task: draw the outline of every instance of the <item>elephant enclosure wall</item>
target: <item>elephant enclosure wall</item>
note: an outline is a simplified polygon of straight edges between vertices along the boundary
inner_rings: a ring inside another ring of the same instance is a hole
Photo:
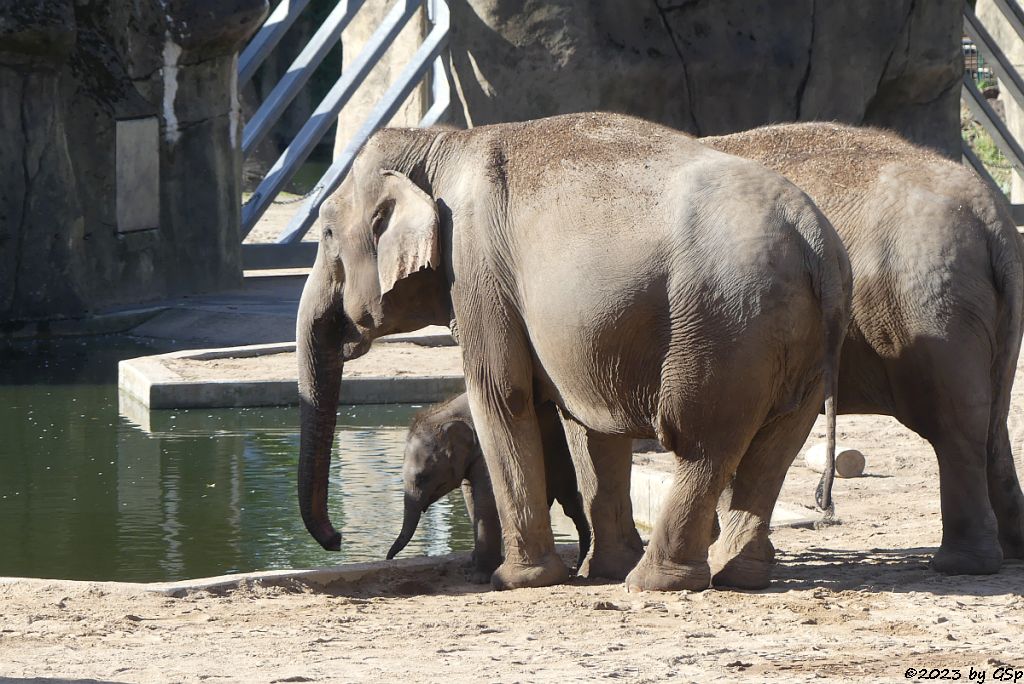
[[[850,3],[831,0],[655,0],[640,2],[617,0],[552,0],[548,1],[452,0],[451,74],[457,96],[452,119],[457,123],[477,125],[586,110],[610,110],[641,116],[699,135],[725,134],[773,122],[804,120],[831,120],[893,128],[912,139],[959,159],[959,90],[963,64],[960,44],[963,0],[859,0]]]
[[[0,324],[13,331],[21,320],[80,315],[107,306],[217,288],[238,283],[241,275],[239,226],[241,125],[236,87],[236,54],[267,11],[267,0],[181,0],[153,2],[94,0],[0,0]]]

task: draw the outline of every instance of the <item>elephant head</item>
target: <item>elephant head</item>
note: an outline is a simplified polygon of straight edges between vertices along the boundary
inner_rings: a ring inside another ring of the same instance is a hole
[[[299,507],[306,528],[326,550],[340,550],[341,537],[330,521],[327,510],[328,476],[344,362],[362,356],[376,337],[449,322],[451,306],[441,265],[442,257],[437,203],[420,185],[429,186],[425,170],[436,131],[409,129],[379,131],[363,149],[343,183],[320,210],[321,237],[315,262],[301,295],[296,330],[301,431],[298,476]]]
[[[406,445],[403,469],[404,495],[404,513],[402,530],[386,556],[389,561],[406,546],[415,532],[422,514],[431,505],[442,497],[460,486],[471,466],[480,456],[473,429],[462,420],[454,420],[438,425],[427,420],[416,421],[410,429]]]

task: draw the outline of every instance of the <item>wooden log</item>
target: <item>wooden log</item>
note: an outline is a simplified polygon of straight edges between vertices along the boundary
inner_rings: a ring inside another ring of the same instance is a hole
[[[836,444],[836,477],[847,478],[857,477],[863,474],[866,462],[864,455],[859,450],[843,445]],[[827,446],[824,441],[811,447],[805,454],[805,462],[808,467],[819,473],[823,472],[826,461],[826,452]]]

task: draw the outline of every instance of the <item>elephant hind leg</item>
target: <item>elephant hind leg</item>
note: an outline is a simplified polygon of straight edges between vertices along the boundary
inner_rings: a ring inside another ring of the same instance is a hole
[[[641,560],[626,578],[626,588],[630,591],[654,590],[658,591],[703,590],[712,584],[707,552],[712,540],[716,503],[752,436],[738,425],[736,429],[721,428],[697,430],[685,436],[677,432],[674,440],[676,459],[675,478],[652,533],[650,541]]]
[[[805,441],[818,413],[823,393],[818,389],[796,409],[769,422],[758,431],[740,462],[732,482],[723,493],[718,506],[719,536],[709,551],[713,585],[752,589],[766,588],[770,582],[774,551],[768,535],[772,513],[788,470]]]
[[[1014,465],[1008,428],[1005,420],[998,418],[1000,422],[992,426],[988,446],[988,456],[987,473],[989,496],[996,517],[1000,544],[1005,558],[1024,559],[1024,498]]]
[[[632,458],[631,439],[624,437],[597,433],[585,427],[566,413],[562,413],[562,422],[575,468],[584,519],[589,518],[590,545],[589,554],[583,554],[583,536],[580,532],[581,553],[578,573],[579,577],[623,580],[643,554],[643,544],[634,523],[630,493]]]
[[[896,407],[896,418],[930,442],[935,450],[939,468],[942,527],[942,543],[932,560],[932,568],[945,574],[990,574],[999,570],[1003,556],[998,537],[998,525],[990,498],[989,453],[989,430],[992,395],[988,361],[983,353],[965,353],[973,347],[968,344],[947,345],[921,342],[921,346],[902,361],[889,367]]]

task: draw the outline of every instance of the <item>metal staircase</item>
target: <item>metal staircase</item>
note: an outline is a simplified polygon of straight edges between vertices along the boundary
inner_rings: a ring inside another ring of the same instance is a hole
[[[339,114],[408,22],[423,6],[430,28],[415,53],[381,97],[340,154],[300,203],[286,228],[269,244],[242,244],[243,267],[247,269],[283,268],[309,266],[315,258],[316,243],[301,241],[316,219],[320,205],[339,185],[366,138],[391,119],[412,91],[429,77],[430,106],[418,125],[427,127],[437,122],[450,106],[450,92],[442,54],[449,34],[449,11],[445,0],[397,0],[354,60],[348,65],[282,154],[278,158],[242,207],[241,235],[244,240],[280,192],[285,187],[338,119]],[[330,51],[341,39],[342,32],[363,5],[363,0],[340,0],[245,126],[242,141],[243,157],[248,157],[263,140]],[[238,89],[244,86],[309,4],[311,0],[281,0],[238,59]]]
[[[969,5],[964,8],[964,32],[974,43],[978,51],[999,80],[1001,91],[1008,93],[1017,107],[1024,109],[1024,81],[987,29],[982,24]],[[962,99],[975,119],[984,127],[1015,172],[1024,174],[1024,149],[1006,125],[979,90],[972,75],[965,73],[963,78]],[[1024,41],[1024,13],[1016,0],[993,0],[993,4],[997,7],[1019,41]],[[997,187],[999,187],[965,140],[962,145],[964,163],[968,164],[981,176]],[[1010,204],[1014,222],[1019,226],[1024,225],[1024,204]]]

